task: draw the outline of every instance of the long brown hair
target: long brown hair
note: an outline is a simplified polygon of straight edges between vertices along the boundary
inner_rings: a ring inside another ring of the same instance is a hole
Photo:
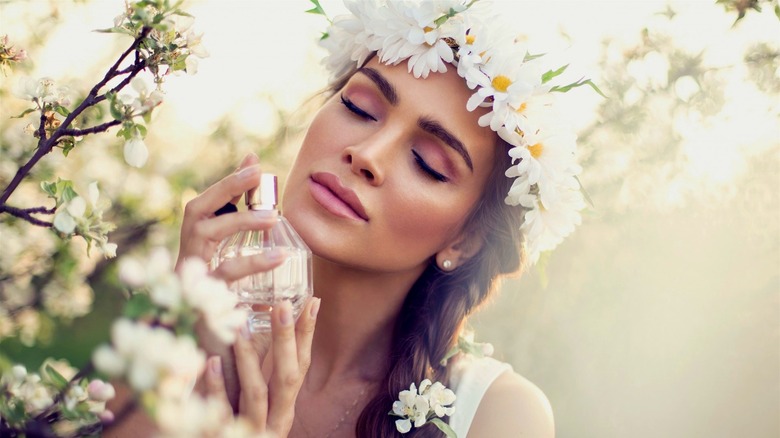
[[[441,364],[441,360],[456,343],[467,317],[495,291],[499,277],[508,274],[519,273],[523,260],[521,225],[524,209],[503,203],[512,181],[503,174],[510,165],[509,144],[497,138],[496,146],[498,150],[483,195],[468,215],[463,232],[472,233],[482,239],[482,245],[475,255],[452,271],[446,272],[439,269],[433,256],[425,270],[409,291],[401,309],[392,338],[388,369],[376,392],[361,412],[355,431],[358,437],[386,438],[402,436],[396,430],[394,422],[397,418],[387,415],[400,391],[407,389],[412,382],[419,384],[425,378],[448,385],[450,370]],[[404,436],[409,438],[438,437],[444,436],[435,426],[429,425],[419,429],[414,429]],[[357,70],[355,67],[330,86],[329,92],[334,93],[342,89]]]

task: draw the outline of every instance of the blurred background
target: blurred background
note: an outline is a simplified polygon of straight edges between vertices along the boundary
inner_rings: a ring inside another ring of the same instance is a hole
[[[609,98],[605,99],[582,87],[565,95],[566,112],[579,131],[583,183],[593,201],[577,231],[561,247],[523,275],[506,281],[498,295],[471,320],[478,341],[493,342],[497,355],[544,390],[553,405],[559,437],[780,437],[780,24],[777,1],[494,1],[517,21],[518,28],[535,53],[546,52],[553,61],[570,62],[567,79],[592,78]],[[56,173],[82,187],[95,180],[112,204],[108,216],[119,227],[110,237],[119,244],[119,257],[160,244],[176,248],[182,206],[201,190],[232,170],[246,152],[255,151],[282,179],[317,101],[309,99],[327,83],[316,41],[326,24],[322,17],[302,13],[312,5],[303,0],[200,0],[187,3],[211,56],[201,61],[196,75],[170,76],[164,85],[166,101],[155,113],[146,142],[152,155],[143,170],[123,164],[121,140],[110,134],[86,138],[65,159],[59,151],[49,154],[36,169],[34,179],[45,180]],[[0,215],[0,366],[14,360],[35,368],[49,355],[83,365],[97,344],[108,339],[107,324],[121,309],[123,291],[116,284],[116,261],[85,255],[83,240],[61,241],[51,232]],[[28,60],[0,76],[0,186],[4,187],[35,145],[24,129],[35,117],[10,119],[28,106],[13,93],[20,78],[49,76],[70,89],[73,103],[87,92],[130,41],[130,37],[92,32],[110,26],[123,9],[122,0],[0,0],[0,36],[28,52]],[[46,197],[34,183],[23,185],[11,199],[16,206],[44,205]],[[320,1],[331,16],[344,10],[338,0]]]

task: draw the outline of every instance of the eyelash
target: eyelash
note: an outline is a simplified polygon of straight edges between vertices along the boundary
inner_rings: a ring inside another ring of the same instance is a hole
[[[416,165],[426,174],[433,179],[440,182],[446,182],[450,180],[447,177],[433,169],[416,150],[412,150]],[[351,112],[361,119],[368,120],[377,121],[377,119],[360,108],[342,94],[340,97],[343,105]]]
[[[377,119],[360,108],[342,94],[341,99],[342,104],[351,112],[357,116],[362,119],[368,120],[377,121]]]
[[[412,154],[414,155],[415,161],[419,168],[428,175],[432,178],[440,182],[446,182],[450,180],[444,175],[438,172],[428,165],[427,163],[417,151],[412,150]]]

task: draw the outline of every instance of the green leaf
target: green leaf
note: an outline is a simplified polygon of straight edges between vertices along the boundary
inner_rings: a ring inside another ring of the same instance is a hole
[[[128,301],[125,305],[123,311],[124,316],[134,319],[153,314],[155,313],[156,307],[149,296],[144,293],[135,293]]]
[[[449,425],[439,418],[434,418],[429,421],[436,426],[449,438],[457,438],[457,434],[454,431]]]
[[[65,186],[62,190],[62,199],[64,202],[68,202],[73,199],[77,197],[78,197],[78,195],[72,187],[72,185],[67,185],[69,186]],[[69,180],[68,182],[67,180],[68,184],[72,184]]]
[[[569,84],[564,86],[555,86],[550,89],[551,92],[567,92],[572,89],[585,85],[587,85],[594,89],[598,94],[607,99],[607,97],[590,79],[586,80],[580,79],[580,80]]]
[[[523,62],[527,62],[544,56],[546,54],[542,53],[536,54],[532,54],[528,52],[527,51],[524,57]]]
[[[132,31],[123,27],[112,27],[114,28],[102,29],[98,29],[94,30],[94,32],[103,33],[114,33],[125,34],[131,36],[135,36],[135,33]]]
[[[53,182],[47,182],[43,181],[45,182],[41,182],[41,187],[49,196],[54,197],[56,196],[57,188],[57,184]]]
[[[314,6],[313,8],[305,11],[305,12],[315,14],[322,15],[326,17],[327,19],[327,15],[326,13],[320,4],[318,0],[310,0],[310,1]]]
[[[75,145],[73,138],[69,138],[65,139],[60,142],[60,146],[63,148],[62,152],[65,157],[67,157],[70,152],[74,147]]]
[[[181,10],[178,9],[172,12],[174,13],[172,14],[176,15],[188,17],[194,17],[193,15]]]
[[[12,118],[10,119],[21,118],[32,112],[36,111],[38,109],[34,108],[29,108],[24,111],[17,116],[13,116],[9,118]]]
[[[135,124],[135,129],[139,135],[143,138],[145,138],[147,134],[147,128],[143,125],[139,124]]]
[[[569,64],[567,64],[554,71],[552,70],[545,72],[542,76],[542,84],[549,82],[552,79],[560,75],[567,69],[568,65]]]
[[[68,380],[66,379],[50,365],[51,364],[46,363],[43,368],[46,375],[58,391],[64,390],[69,384]]]
[[[120,110],[119,105],[120,105],[114,97],[113,96],[110,100],[110,105],[109,105],[111,117],[116,120],[120,120],[120,121],[124,119],[124,115],[123,114]],[[108,99],[108,93],[106,96],[107,96]]]
[[[53,110],[64,117],[67,117],[70,113],[70,111],[68,109],[61,105],[57,105]]]
[[[780,3],[777,3],[774,8],[774,12],[778,19],[780,19]]]

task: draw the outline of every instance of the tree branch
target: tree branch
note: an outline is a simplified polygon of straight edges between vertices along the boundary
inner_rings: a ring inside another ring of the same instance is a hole
[[[67,129],[61,132],[63,136],[82,136],[95,133],[103,132],[112,127],[118,125],[123,122],[119,120],[112,120],[112,121],[97,125],[90,128],[80,129]]]
[[[4,204],[0,204],[0,213],[7,213],[24,220],[32,224],[43,227],[50,228],[53,226],[53,222],[44,221],[34,217],[32,214],[46,214],[50,215],[55,213],[55,208],[49,209],[42,207],[38,207],[23,209]]]
[[[136,50],[140,44],[152,30],[146,26],[130,46],[109,69],[101,81],[94,86],[88,95],[75,110],[68,115],[50,138],[45,139],[45,117],[42,110],[41,118],[40,137],[36,151],[33,155],[17,172],[0,196],[0,206],[5,205],[5,203],[21,182],[42,157],[49,153],[63,134],[77,117],[86,109],[105,99],[105,95],[98,97],[99,90],[116,76],[118,67],[128,54]],[[127,77],[123,83],[130,82]],[[134,76],[142,67],[136,72],[130,75]]]

